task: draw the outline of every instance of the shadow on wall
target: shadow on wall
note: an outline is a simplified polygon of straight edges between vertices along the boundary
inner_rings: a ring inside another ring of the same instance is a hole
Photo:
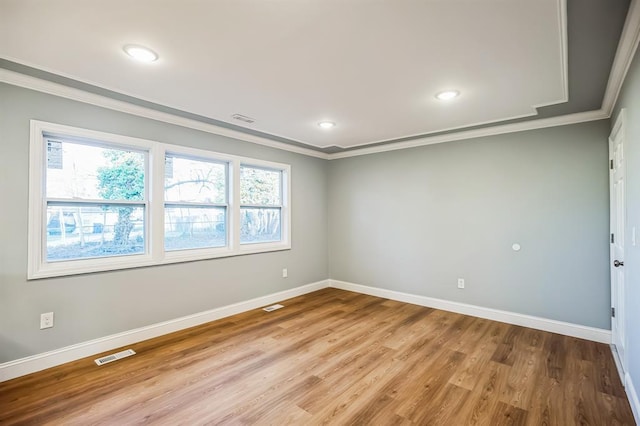
[[[29,349],[27,347],[9,339],[5,336],[0,335],[0,364],[14,360],[10,354],[23,353],[28,353]]]

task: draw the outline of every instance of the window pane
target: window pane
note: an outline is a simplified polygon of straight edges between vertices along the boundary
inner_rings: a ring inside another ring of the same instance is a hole
[[[167,155],[165,161],[165,201],[180,202],[193,202],[216,203],[222,204],[226,203],[226,168],[225,164],[190,159]]]
[[[258,205],[269,205],[273,206],[282,204],[281,195],[281,186],[282,172],[280,171],[241,166],[240,171],[240,190],[241,204]]]
[[[226,208],[222,207],[202,208],[175,208],[169,207],[165,209],[165,248],[167,251],[174,250],[217,247],[224,247],[226,244]]]
[[[50,139],[46,139],[47,147],[46,196],[52,198],[118,200],[144,200],[145,194],[144,162],[146,157],[144,153],[95,146]]]
[[[241,229],[240,242],[244,244],[249,243],[270,242],[281,241],[281,210],[278,208],[241,208]]]
[[[72,206],[48,206],[47,213],[46,260],[52,261],[82,259],[137,254],[145,253],[144,207],[123,207],[111,205],[102,207]]]

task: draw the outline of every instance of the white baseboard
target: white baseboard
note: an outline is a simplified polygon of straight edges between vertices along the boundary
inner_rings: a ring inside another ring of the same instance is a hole
[[[298,296],[328,287],[329,279],[318,282],[229,305],[167,321],[88,341],[35,355],[0,364],[0,382],[8,380],[110,350],[198,325],[275,303],[290,298]]]
[[[625,373],[625,389],[636,423],[640,425],[640,400],[637,393],[629,373]]]
[[[625,374],[619,354],[615,345],[612,343],[610,346],[611,351],[615,366],[622,384],[623,384],[624,387],[625,379]]]
[[[0,382],[8,380],[93,355],[226,317],[275,303],[283,300],[312,292],[328,287],[332,287],[409,303],[542,330],[609,344],[611,343],[611,331],[511,312],[394,291],[335,280],[324,280],[315,283],[233,304],[183,317],[131,330],[0,364]],[[638,410],[638,400],[636,392],[628,390],[630,399],[635,396],[635,414]]]
[[[607,330],[579,325],[565,322],[484,307],[406,293],[334,280],[330,280],[330,286],[341,289],[423,306],[444,310],[487,319],[546,331],[608,344],[611,344],[611,332]]]

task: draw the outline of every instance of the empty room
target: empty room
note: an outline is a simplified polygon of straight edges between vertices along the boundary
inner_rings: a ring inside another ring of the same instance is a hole
[[[0,0],[0,425],[254,424],[259,425],[637,425],[640,421],[640,57],[640,5],[637,0],[279,0]]]

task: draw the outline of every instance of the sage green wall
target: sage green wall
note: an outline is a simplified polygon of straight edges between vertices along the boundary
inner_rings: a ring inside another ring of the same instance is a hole
[[[323,280],[328,277],[327,256],[327,210],[326,161],[134,116],[0,83],[0,363],[147,325]],[[287,163],[292,166],[292,250],[144,268],[31,281],[26,281],[27,253],[29,119],[34,119],[272,161]],[[55,311],[55,328],[39,331],[39,313]],[[288,267],[289,278],[281,278],[281,269]]]
[[[609,120],[448,143],[330,161],[304,156],[163,123],[7,85],[0,85],[0,212],[0,363],[329,278],[609,329],[608,214],[607,136],[609,131]],[[287,251],[42,280],[26,281],[29,119],[40,120],[291,164],[293,200],[293,249]],[[39,313],[55,311],[56,327],[39,331]],[[467,279],[465,291],[455,288],[458,276]],[[515,241],[523,246],[519,253],[510,249]],[[281,278],[281,268],[289,268],[289,279]]]
[[[609,316],[610,284],[608,265],[608,146],[609,120],[439,144],[330,161],[329,171],[329,262],[331,279],[504,310],[606,329],[610,328]],[[466,289],[457,289],[457,277],[466,279]],[[512,243],[520,243],[521,251],[512,251]]]
[[[633,246],[631,242],[632,229],[636,228],[636,235],[640,238],[640,58],[637,53],[630,67],[614,110],[612,124],[618,116],[622,107],[626,109],[625,131],[626,187],[626,206],[625,253],[624,264],[626,287],[626,321],[628,373],[637,396],[640,392],[640,244]],[[636,406],[636,419],[640,421],[640,406]]]

